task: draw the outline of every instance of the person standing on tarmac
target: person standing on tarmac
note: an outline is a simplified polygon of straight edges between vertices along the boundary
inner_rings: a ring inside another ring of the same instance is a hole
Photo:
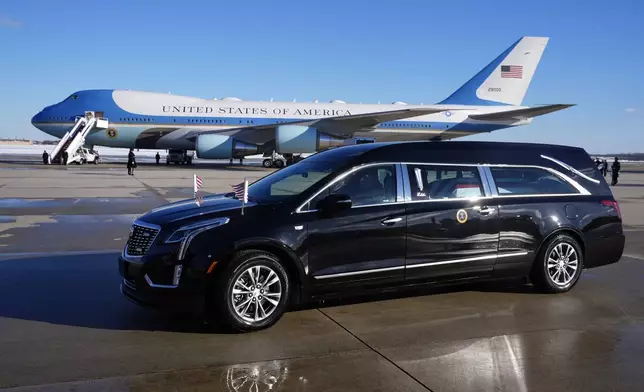
[[[157,166],[159,164],[160,160],[160,156],[158,152],[157,152],[155,156]]]
[[[48,153],[44,149],[42,156],[43,162],[44,164],[48,164]]]
[[[619,172],[621,168],[621,163],[619,162],[617,157],[616,156],[612,165],[612,185],[617,185],[618,182]]]
[[[606,177],[608,170],[608,163],[606,159],[604,159],[603,162],[603,176]]]
[[[128,154],[127,169],[128,167],[128,175],[134,175],[134,169],[136,166],[135,155],[132,148],[131,148]]]

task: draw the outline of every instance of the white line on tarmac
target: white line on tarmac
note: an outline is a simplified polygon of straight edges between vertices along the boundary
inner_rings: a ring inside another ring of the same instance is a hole
[[[47,252],[27,252],[5,253],[0,254],[0,261],[8,261],[9,258],[13,259],[17,258],[36,257],[51,256],[49,257],[64,256],[86,255],[97,254],[102,254],[121,253],[123,249],[115,249],[111,250],[102,250],[80,251],[69,251]]]

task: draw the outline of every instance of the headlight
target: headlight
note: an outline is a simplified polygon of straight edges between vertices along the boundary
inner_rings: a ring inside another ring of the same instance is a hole
[[[226,224],[230,221],[228,217],[222,217],[204,221],[198,222],[181,227],[175,231],[173,233],[164,243],[175,243],[183,241],[187,237],[192,233],[199,232],[203,231]]]

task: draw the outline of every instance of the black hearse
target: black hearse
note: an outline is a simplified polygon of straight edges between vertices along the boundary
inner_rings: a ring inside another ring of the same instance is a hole
[[[249,186],[245,205],[231,193],[206,197],[199,206],[193,199],[159,207],[136,219],[119,262],[122,294],[140,304],[183,309],[195,305],[224,324],[246,332],[267,327],[279,320],[288,304],[345,292],[429,283],[438,284],[485,279],[525,277],[539,290],[550,293],[568,292],[577,282],[583,269],[617,262],[623,253],[624,239],[620,209],[607,184],[584,149],[557,145],[449,141],[359,144],[320,152],[300,162],[267,175]]]

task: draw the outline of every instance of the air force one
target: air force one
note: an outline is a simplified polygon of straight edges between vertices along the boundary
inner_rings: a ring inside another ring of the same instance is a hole
[[[243,101],[234,97],[212,100],[160,93],[122,90],[82,90],[74,93],[61,102],[45,108],[32,118],[32,124],[43,132],[62,139],[50,155],[51,159],[60,161],[65,150],[69,158],[85,144],[123,148],[195,150],[199,159],[236,159],[251,155],[277,153],[286,155],[310,153],[360,140],[378,141],[445,140],[527,124],[535,117],[573,106],[568,104],[557,104],[529,107],[521,105],[549,39],[545,37],[522,37],[445,100],[433,105],[413,105],[402,102],[387,104],[354,104],[336,100],[327,103],[303,102]]]

